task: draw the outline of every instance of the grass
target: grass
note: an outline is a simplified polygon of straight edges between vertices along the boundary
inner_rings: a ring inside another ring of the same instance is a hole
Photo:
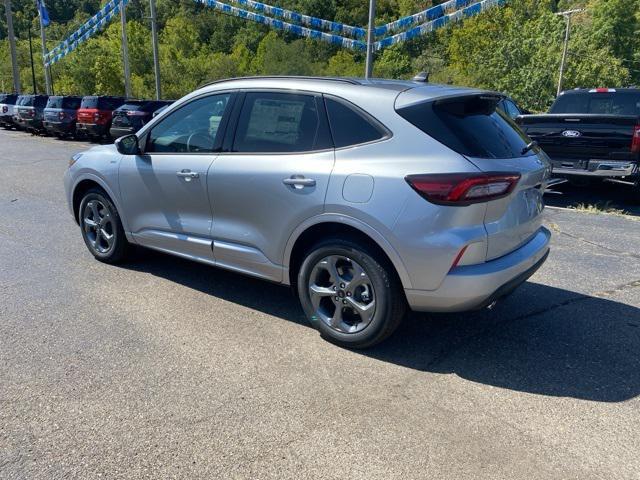
[[[625,210],[617,208],[611,206],[610,200],[605,202],[598,202],[594,204],[588,204],[580,203],[574,207],[568,207],[580,212],[599,215],[600,214],[613,215],[636,219],[633,216],[628,214]]]

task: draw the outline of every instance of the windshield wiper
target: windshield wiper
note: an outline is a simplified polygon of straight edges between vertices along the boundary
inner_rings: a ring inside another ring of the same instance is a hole
[[[538,146],[538,142],[534,140],[535,141],[532,141],[523,148],[521,152],[521,156],[525,154],[534,148]]]

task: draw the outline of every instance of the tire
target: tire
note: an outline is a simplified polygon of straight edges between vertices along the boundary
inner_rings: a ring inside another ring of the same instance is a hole
[[[78,216],[83,239],[91,254],[99,261],[110,264],[116,264],[125,260],[131,248],[126,238],[118,212],[110,198],[102,189],[92,188],[86,192],[80,204]]]
[[[350,239],[329,238],[320,242],[309,249],[299,271],[297,279],[297,293],[304,311],[312,326],[318,330],[323,338],[342,347],[358,349],[371,347],[381,342],[391,335],[400,324],[406,311],[406,300],[396,273],[386,259],[380,259],[373,250]]]

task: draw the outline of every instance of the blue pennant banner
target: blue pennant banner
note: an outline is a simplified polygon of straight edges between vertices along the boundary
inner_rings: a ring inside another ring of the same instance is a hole
[[[125,7],[129,0],[118,0],[109,2],[105,7],[75,32],[48,53],[45,57],[45,65],[48,66],[57,62],[75,50],[79,45],[83,43],[105,27],[115,16],[119,14],[121,2]],[[110,10],[105,10],[110,4],[115,4]]]
[[[265,25],[275,29],[291,33],[300,36],[323,41],[350,49],[361,50],[365,50],[367,45],[363,41],[355,40],[338,35],[331,34],[289,23],[260,14],[252,12],[229,5],[216,0],[193,0],[226,14],[249,20]]]
[[[507,0],[483,0],[467,7],[449,14],[445,15],[406,31],[386,38],[375,43],[374,50],[379,50],[426,34],[443,27],[451,23],[455,23],[478,14],[490,8],[503,5]]]
[[[361,27],[357,27],[302,14],[278,7],[273,6],[252,0],[230,0],[231,2],[256,11],[262,13],[287,20],[291,22],[302,24],[314,29],[330,31],[342,35],[357,38],[365,38],[367,34],[367,30]]]
[[[59,56],[60,53],[69,50],[69,46],[73,44],[85,36],[86,32],[97,26],[99,27],[97,30],[93,29],[93,33],[100,30],[113,16],[112,12],[115,9],[118,13],[121,0],[111,0],[106,4],[92,17],[74,32],[70,35],[58,45],[48,52],[44,59],[49,64],[55,63],[66,55]],[[125,6],[130,0],[124,0]],[[83,39],[81,43],[89,37]],[[108,17],[106,23],[104,20]],[[74,46],[71,51],[75,49]]]

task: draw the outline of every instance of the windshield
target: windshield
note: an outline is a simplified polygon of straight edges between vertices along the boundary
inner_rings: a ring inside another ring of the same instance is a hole
[[[552,106],[549,113],[562,114],[568,113],[583,114],[602,114],[625,115],[640,115],[640,92],[573,92],[559,96]]]

